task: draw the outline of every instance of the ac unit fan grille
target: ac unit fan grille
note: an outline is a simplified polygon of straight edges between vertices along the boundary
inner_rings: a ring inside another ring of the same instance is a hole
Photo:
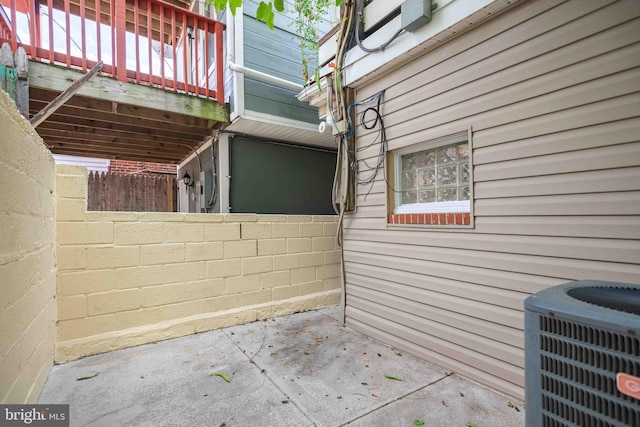
[[[541,380],[542,392],[543,422],[545,426],[601,426],[640,425],[640,402],[619,392],[616,385],[616,373],[623,372],[640,377],[640,339],[630,336],[541,315],[540,320]]]

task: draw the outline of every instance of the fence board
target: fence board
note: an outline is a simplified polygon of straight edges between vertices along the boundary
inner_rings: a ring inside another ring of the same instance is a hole
[[[148,212],[175,212],[177,207],[175,202],[176,198],[174,194],[176,186],[176,177],[167,175],[163,176],[128,174],[90,172],[88,178],[88,211],[125,211]]]

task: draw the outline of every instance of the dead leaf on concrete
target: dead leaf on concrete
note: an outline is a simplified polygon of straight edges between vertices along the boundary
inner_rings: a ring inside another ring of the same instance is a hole
[[[77,381],[81,381],[90,379],[94,378],[99,375],[99,373],[95,373],[94,375],[82,377],[76,379]]]
[[[441,401],[442,405],[444,405],[445,407],[449,407],[448,406],[445,402],[444,400]]]

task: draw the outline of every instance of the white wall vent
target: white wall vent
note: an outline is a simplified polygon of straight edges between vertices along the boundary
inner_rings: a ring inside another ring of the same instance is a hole
[[[640,426],[640,285],[597,281],[579,281],[549,288],[525,299],[525,377],[526,423],[527,427],[594,426]]]

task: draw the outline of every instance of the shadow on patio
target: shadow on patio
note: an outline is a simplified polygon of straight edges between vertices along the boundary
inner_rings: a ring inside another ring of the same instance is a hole
[[[144,425],[237,426],[251,425],[270,426],[337,426],[347,424],[361,426],[408,426],[415,425],[440,426],[512,426],[525,424],[521,404],[420,360],[392,349],[340,325],[338,307],[281,317],[97,355],[54,367],[40,396],[39,404],[70,403],[71,425],[84,426]]]

